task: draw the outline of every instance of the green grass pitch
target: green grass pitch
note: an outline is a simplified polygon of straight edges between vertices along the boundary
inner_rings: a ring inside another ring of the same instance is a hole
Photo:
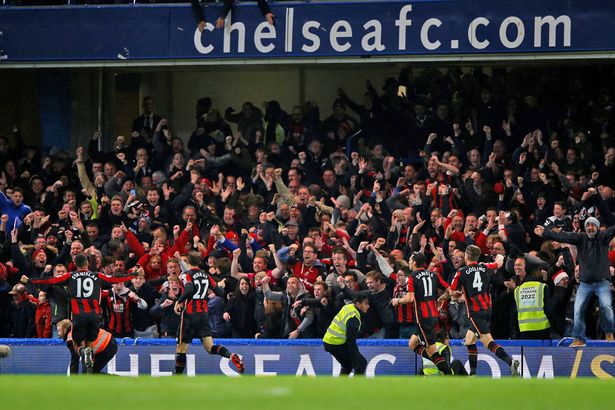
[[[220,376],[178,377],[152,378],[148,377],[130,378],[110,376],[82,376],[69,378],[61,376],[1,376],[0,391],[3,409],[102,409],[111,410],[115,408],[152,410],[159,409],[173,410],[207,408],[215,409],[222,408],[250,410],[257,409],[319,410],[324,409],[361,409],[380,410],[430,408],[435,409],[482,409],[488,406],[494,409],[610,409],[615,398],[615,383],[594,379],[563,379],[546,380],[470,378],[452,377],[447,378],[403,377],[353,378],[274,376],[276,377],[258,377],[248,376],[233,378]]]

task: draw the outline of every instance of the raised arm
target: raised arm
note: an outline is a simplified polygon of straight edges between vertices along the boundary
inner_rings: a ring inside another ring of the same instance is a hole
[[[559,242],[566,243],[574,245],[578,245],[580,243],[581,235],[583,234],[565,232],[563,231],[559,232],[555,232],[551,230],[547,230],[542,226],[538,226],[534,229],[534,233],[540,237],[545,237],[543,238],[555,240]]]
[[[70,273],[66,273],[61,276],[43,279],[29,279],[26,275],[22,275],[20,282],[24,284],[31,283],[36,285],[41,284],[63,284],[68,281],[70,277]]]
[[[98,278],[107,283],[120,283],[130,281],[131,279],[135,278],[135,275],[129,275],[117,277],[113,277],[99,272],[97,274]]]
[[[261,279],[261,281],[263,292],[266,298],[273,301],[282,301],[284,296],[284,292],[277,292],[271,291],[270,286],[269,288],[269,283],[270,277],[266,276]]]
[[[241,248],[240,250],[239,248],[234,250],[232,254],[231,269],[231,276],[236,279],[239,280],[243,277],[248,276],[244,273],[239,272],[239,258],[241,254]]]
[[[272,270],[272,277],[278,279],[286,272],[286,268],[285,266],[281,261],[276,251],[275,246],[274,244],[269,244],[269,249],[271,252],[273,256],[276,267],[276,268]]]

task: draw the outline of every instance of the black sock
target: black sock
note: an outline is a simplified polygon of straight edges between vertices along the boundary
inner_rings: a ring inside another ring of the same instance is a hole
[[[477,362],[477,358],[478,352],[476,344],[471,344],[473,345],[466,345],[466,346],[468,350],[468,354],[470,370],[470,375],[474,375],[476,374]]]
[[[494,341],[493,341],[489,343],[488,348],[491,352],[495,354],[498,358],[505,362],[510,366],[512,365],[512,359],[503,348]]]
[[[179,375],[183,374],[186,366],[186,353],[176,353],[175,374]]]
[[[215,354],[228,358],[230,358],[231,354],[231,352],[225,347],[221,345],[213,345],[209,353],[211,354]]]
[[[438,352],[436,352],[431,356],[430,360],[437,366],[438,370],[447,375],[452,375],[452,373],[449,365],[445,358]]]
[[[431,360],[431,359],[428,353],[427,354],[427,350],[424,345],[417,345],[419,346],[415,347],[414,351],[416,354],[421,356],[426,359]]]

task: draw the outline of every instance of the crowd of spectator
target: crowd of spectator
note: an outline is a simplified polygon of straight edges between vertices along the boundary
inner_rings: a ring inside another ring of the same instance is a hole
[[[370,309],[362,322],[361,337],[407,339],[414,329],[413,307],[390,304],[407,293],[408,260],[413,251],[427,254],[430,267],[449,282],[463,264],[465,247],[477,244],[485,262],[502,253],[507,261],[494,275],[492,287],[492,335],[504,339],[519,337],[513,290],[530,278],[546,283],[551,338],[570,336],[575,322],[575,298],[590,307],[577,313],[576,322],[583,321],[588,337],[599,338],[612,331],[612,309],[609,320],[612,267],[600,265],[601,273],[592,276],[583,260],[588,240],[570,238],[583,232],[587,221],[602,230],[614,223],[615,141],[613,134],[612,69],[596,67],[582,69],[529,67],[510,70],[498,68],[486,75],[479,67],[465,73],[458,68],[422,70],[418,75],[409,70],[387,79],[380,93],[368,80],[361,102],[355,102],[341,88],[327,115],[313,102],[286,108],[273,99],[261,107],[245,101],[239,112],[230,107],[222,111],[207,96],[197,101],[195,132],[185,140],[174,134],[170,122],[155,112],[155,98],[146,97],[130,138],[116,136],[108,150],[99,150],[101,135],[96,133],[86,146],[67,152],[25,145],[20,131],[0,139],[0,235],[0,337],[52,337],[57,322],[70,316],[66,288],[56,285],[37,287],[19,284],[22,273],[33,279],[71,272],[75,254],[84,253],[90,258],[90,269],[113,275],[137,272],[136,279],[104,290],[101,303],[105,312],[100,324],[118,337],[175,337],[179,319],[172,307],[182,291],[181,274],[189,250],[202,252],[202,265],[225,290],[225,298],[209,293],[210,323],[214,337],[255,338],[321,338],[335,313],[359,292],[369,293]],[[463,337],[469,327],[465,297],[456,297],[440,305],[440,324],[454,338]],[[608,301],[578,291],[580,284],[607,281]],[[615,257],[608,229],[590,257]]]

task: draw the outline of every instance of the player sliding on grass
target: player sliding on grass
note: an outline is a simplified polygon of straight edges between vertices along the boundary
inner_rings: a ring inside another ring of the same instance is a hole
[[[476,344],[476,332],[479,336],[482,344],[510,367],[513,377],[518,377],[519,360],[513,360],[501,346],[496,343],[490,333],[491,307],[490,285],[493,271],[503,266],[504,255],[497,255],[494,263],[477,263],[481,253],[480,247],[471,245],[466,248],[465,255],[466,266],[462,267],[456,274],[450,289],[444,296],[449,296],[452,290],[463,290],[467,304],[467,311],[472,327],[467,331],[465,342],[468,350],[470,369],[470,375],[476,375],[478,350]]]
[[[436,347],[436,327],[438,323],[438,311],[437,307],[438,293],[438,288],[448,291],[449,285],[438,274],[425,268],[426,258],[424,254],[415,251],[410,258],[410,267],[413,271],[408,279],[408,293],[401,298],[395,298],[390,301],[394,308],[399,304],[414,303],[414,311],[417,327],[409,342],[409,347],[417,354],[433,362],[441,372],[447,375],[452,374],[448,361],[439,353]]]
[[[208,307],[207,301],[209,288],[219,297],[224,297],[224,291],[222,286],[218,286],[209,274],[200,269],[201,253],[193,251],[188,254],[189,270],[182,274],[182,279],[184,286],[184,291],[177,301],[174,308],[175,312],[182,315],[178,330],[176,356],[175,374],[183,374],[186,364],[186,353],[193,338],[199,338],[206,351],[211,354],[216,354],[230,359],[240,374],[244,372],[244,365],[238,354],[232,353],[224,346],[214,344],[209,324]]]
[[[72,335],[73,343],[86,367],[86,373],[92,373],[94,368],[94,352],[92,348],[99,335],[99,325],[101,288],[100,281],[111,283],[119,283],[131,280],[134,276],[113,277],[97,272],[93,272],[88,269],[88,258],[83,254],[77,254],[74,259],[77,270],[52,278],[30,280],[25,274],[20,278],[23,284],[30,282],[35,285],[42,284],[68,284],[68,290],[72,315]]]

